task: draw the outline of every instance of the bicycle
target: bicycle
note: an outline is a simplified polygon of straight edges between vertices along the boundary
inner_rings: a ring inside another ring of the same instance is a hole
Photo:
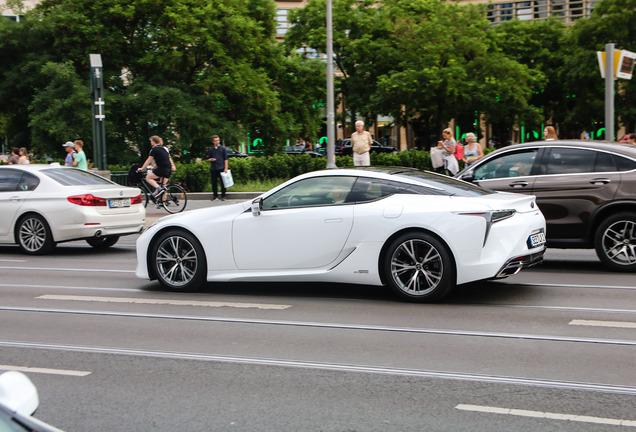
[[[169,183],[156,195],[152,192],[152,188],[147,182],[144,175],[138,171],[140,164],[133,164],[128,175],[129,185],[141,189],[143,196],[143,204],[145,208],[151,200],[158,208],[162,207],[170,213],[175,213],[182,212],[185,208],[187,204],[187,194],[185,190],[180,184],[174,183]],[[159,184],[163,184],[165,177],[159,177]]]

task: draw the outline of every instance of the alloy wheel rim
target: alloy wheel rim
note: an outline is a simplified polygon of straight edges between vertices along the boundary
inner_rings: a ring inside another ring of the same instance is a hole
[[[605,255],[613,262],[620,265],[631,265],[636,264],[636,223],[632,221],[627,221],[618,221],[609,226],[604,232],[602,242]]]
[[[172,286],[183,286],[189,283],[195,276],[198,265],[198,259],[196,251],[193,245],[185,238],[178,236],[172,236],[164,240],[158,247],[156,258],[157,266],[161,278],[166,282]]]
[[[428,294],[438,286],[443,276],[443,260],[437,249],[429,243],[423,240],[408,240],[400,245],[393,254],[391,260],[391,275],[393,280],[402,291],[411,295],[419,296]]]
[[[20,241],[23,247],[30,252],[36,252],[42,248],[46,241],[46,230],[43,223],[37,219],[33,218],[29,218],[24,221],[20,227],[19,238],[20,236]]]

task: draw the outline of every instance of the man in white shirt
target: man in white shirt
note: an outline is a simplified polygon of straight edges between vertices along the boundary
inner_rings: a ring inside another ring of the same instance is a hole
[[[353,153],[353,162],[354,166],[370,166],[370,151],[373,140],[370,133],[364,130],[364,121],[358,120],[355,124],[356,132],[353,133],[351,137],[351,141]]]

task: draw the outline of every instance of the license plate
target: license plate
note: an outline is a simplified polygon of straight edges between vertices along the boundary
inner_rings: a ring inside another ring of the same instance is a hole
[[[546,242],[545,232],[539,232],[531,235],[530,236],[528,241],[531,248],[537,247],[545,244]]]
[[[131,199],[130,198],[122,199],[124,198],[120,199],[109,200],[109,207],[112,208],[117,208],[130,207],[131,203]]]

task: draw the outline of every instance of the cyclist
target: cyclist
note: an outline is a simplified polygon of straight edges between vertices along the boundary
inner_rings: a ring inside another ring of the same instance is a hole
[[[160,194],[162,189],[156,180],[162,178],[163,186],[165,186],[171,174],[176,168],[167,148],[163,147],[163,140],[158,136],[152,136],[150,140],[152,147],[150,151],[149,156],[142,166],[138,171],[142,171],[147,167],[154,164],[152,171],[149,170],[146,176],[146,180],[150,185],[156,189],[155,194],[156,196]]]

